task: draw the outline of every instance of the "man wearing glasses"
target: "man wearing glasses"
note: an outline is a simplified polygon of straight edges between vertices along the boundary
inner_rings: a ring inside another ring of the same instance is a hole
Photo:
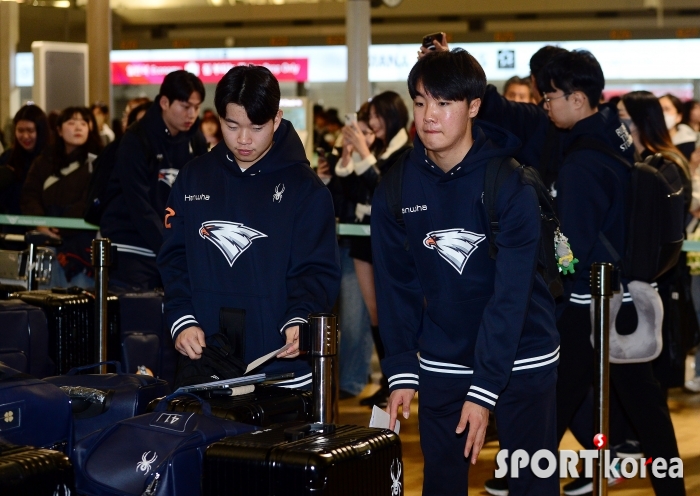
[[[561,340],[559,372],[557,387],[557,432],[559,441],[590,390],[593,376],[593,349],[591,343],[590,296],[590,267],[593,262],[615,263],[612,246],[617,253],[625,253],[625,210],[634,155],[633,140],[613,108],[598,105],[605,82],[601,67],[593,55],[586,51],[573,51],[556,55],[538,74],[537,84],[544,99],[544,107],[555,126],[567,132],[561,134],[564,158],[559,170],[556,184],[558,215],[561,225],[580,262],[573,277],[564,279],[565,297],[557,306],[557,326]],[[667,406],[649,363],[610,364],[611,389],[637,434],[647,457],[670,459],[679,455]],[[685,495],[682,479],[662,479],[651,477],[656,495]],[[637,325],[632,304],[623,305],[616,321],[617,328],[624,333],[633,332]],[[588,494],[592,487],[592,480],[581,477],[564,486],[564,495]],[[591,408],[584,405],[584,414],[592,415]],[[594,438],[592,428],[588,440]],[[592,449],[592,443],[584,448]]]

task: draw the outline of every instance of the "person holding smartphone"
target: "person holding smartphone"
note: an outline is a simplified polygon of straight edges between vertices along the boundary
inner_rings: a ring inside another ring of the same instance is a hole
[[[356,119],[346,124],[342,131],[343,141],[343,149],[342,156],[335,168],[335,174],[341,178],[355,203],[355,222],[369,225],[371,214],[371,203],[374,192],[381,178],[404,153],[412,147],[406,128],[408,123],[408,111],[400,95],[392,91],[386,91],[376,96],[358,112]],[[353,260],[362,295],[370,316],[372,335],[380,361],[384,355],[384,349],[379,334],[372,262],[371,242],[369,237],[352,237],[349,255]],[[363,405],[386,407],[389,394],[388,381],[383,376],[380,389],[372,396],[361,401]],[[372,134],[375,140],[371,145],[368,139]]]

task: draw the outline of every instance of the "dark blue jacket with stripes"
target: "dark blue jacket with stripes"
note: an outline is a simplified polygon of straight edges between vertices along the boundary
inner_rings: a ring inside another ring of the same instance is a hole
[[[556,197],[558,213],[562,231],[567,237],[575,255],[580,261],[573,276],[564,278],[565,296],[557,309],[558,317],[569,304],[589,306],[591,301],[590,280],[590,266],[596,262],[616,263],[613,256],[601,240],[599,233],[603,233],[618,254],[623,254],[625,246],[625,212],[631,168],[601,151],[583,148],[572,151],[577,140],[584,138],[596,141],[627,159],[630,165],[634,162],[634,148],[631,136],[620,121],[616,112],[606,106],[601,106],[599,111],[575,124],[569,132],[562,134],[562,145],[565,156],[552,190]]]
[[[449,377],[462,377],[472,385],[465,399],[490,409],[494,408],[511,375],[539,371],[558,366],[559,337],[555,325],[555,303],[537,269],[537,257],[540,240],[540,220],[538,200],[533,187],[522,183],[519,171],[511,174],[504,182],[495,201],[500,231],[497,239],[498,253],[495,261],[489,257],[489,223],[482,199],[486,163],[495,156],[513,156],[521,143],[510,132],[489,123],[475,121],[473,146],[461,162],[446,173],[428,159],[420,139],[416,137],[413,150],[405,162],[401,205],[405,226],[399,225],[388,207],[383,183],[376,190],[371,221],[376,290],[381,336],[386,352],[382,367],[392,390],[404,388],[418,389],[419,373]]]
[[[332,198],[327,189],[308,165],[302,143],[290,122],[283,120],[274,136],[273,146],[260,161],[242,172],[223,140],[208,153],[193,160],[180,171],[167,204],[163,245],[157,259],[165,289],[165,314],[173,339],[188,326],[200,326],[207,336],[218,332],[220,307],[245,310],[245,359],[247,363],[285,344],[285,328],[305,322],[309,313],[330,312],[339,292],[340,270]],[[260,368],[259,372],[295,372],[297,386],[301,380],[310,382],[310,370],[305,360],[277,359]]]

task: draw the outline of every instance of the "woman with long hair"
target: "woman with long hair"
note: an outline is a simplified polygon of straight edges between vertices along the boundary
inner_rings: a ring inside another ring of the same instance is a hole
[[[61,112],[56,121],[56,137],[54,145],[34,161],[28,173],[21,197],[21,209],[23,214],[30,215],[77,218],[82,218],[87,198],[87,192],[92,170],[92,164],[101,148],[101,140],[94,123],[94,118],[89,109],[82,107],[69,107]],[[45,226],[38,226],[38,230],[56,238],[62,238],[62,243],[56,252],[60,267],[51,285],[75,285],[89,288],[93,283],[90,256],[90,243],[96,232],[90,231],[62,230]]]
[[[356,123],[351,121],[343,129],[343,154],[335,169],[336,175],[341,177],[356,176],[358,184],[355,197],[356,201],[355,216],[358,223],[369,224],[371,212],[371,199],[381,178],[412,144],[407,133],[408,111],[400,95],[392,91],[386,91],[374,97],[369,103],[367,122],[376,140],[372,147],[368,146],[365,134],[367,130],[362,129],[359,115]],[[384,350],[379,334],[370,237],[356,237],[351,241],[350,256],[353,260],[364,302],[370,315],[372,335],[380,361],[384,356]],[[385,406],[389,395],[388,382],[383,376],[380,389],[372,396],[362,401],[361,404]]]
[[[682,123],[688,126],[700,136],[700,102],[697,100],[690,100],[683,103],[683,110],[681,123]]]
[[[30,103],[20,108],[13,119],[13,126],[14,144],[0,156],[0,213],[21,215],[20,201],[21,191],[32,163],[46,148],[50,141],[50,133],[47,117],[42,108]],[[3,232],[17,234],[22,233],[27,229],[17,226],[3,226]]]
[[[371,322],[360,287],[353,260],[350,256],[350,251],[356,237],[341,235],[338,240],[342,273],[338,307],[340,325],[343,330],[342,341],[339,351],[339,382],[341,399],[357,396],[365,389],[370,368],[373,345],[371,334]],[[317,173],[327,186],[333,198],[336,217],[341,224],[355,223],[356,219],[356,206],[360,197],[364,202],[364,196],[357,194],[364,189],[357,174],[350,173],[343,177],[335,175],[336,166],[340,163],[340,169],[347,170],[350,161],[362,159],[357,154],[353,160],[353,151],[348,147],[343,148],[341,135],[331,153],[327,155],[323,147],[318,147],[318,166]],[[369,102],[365,102],[357,112],[357,124],[369,149],[374,151],[375,135],[369,125]]]
[[[697,140],[697,133],[687,125],[682,123],[683,109],[683,105],[680,99],[671,93],[658,98],[662,108],[666,126],[669,132],[672,143],[678,148],[686,159],[690,159],[691,155],[695,149]]]
[[[636,91],[623,95],[617,105],[620,119],[627,124],[633,137],[636,151],[644,158],[650,154],[661,153],[665,159],[674,163],[682,173],[682,177],[688,190],[693,191],[690,187],[690,173],[687,159],[681,151],[673,142],[671,132],[668,128],[670,123],[663,106],[665,100],[669,99],[668,95],[658,99],[651,93],[647,91]]]
[[[682,386],[684,381],[685,360],[688,350],[683,348],[682,334],[698,332],[698,324],[693,308],[691,296],[691,281],[685,253],[683,251],[676,266],[657,280],[659,294],[663,302],[664,314],[662,329],[663,349],[660,356],[650,363],[634,364],[636,366],[651,366],[658,383],[654,383],[653,388],[659,387],[662,393],[666,395],[669,387]],[[662,154],[666,166],[673,164],[677,168],[684,191],[687,223],[691,218],[689,212],[691,208],[692,194],[691,175],[687,160],[678,148],[673,144],[661,102],[649,91],[636,91],[623,95],[618,105],[618,109],[621,121],[629,127],[636,151],[642,160],[652,154]],[[623,418],[618,415],[611,418],[611,427],[619,433],[627,431],[626,440],[636,437]],[[649,439],[654,436],[647,432],[637,432],[638,439],[642,440],[641,450],[646,454],[643,438]],[[675,439],[661,439],[667,447],[675,446]],[[680,184],[673,184],[674,189]]]

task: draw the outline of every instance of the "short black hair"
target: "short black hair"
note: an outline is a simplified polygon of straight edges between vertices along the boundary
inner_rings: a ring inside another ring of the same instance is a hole
[[[154,101],[159,101],[162,96],[165,96],[171,104],[176,100],[188,102],[193,92],[198,92],[203,102],[205,98],[205,89],[201,80],[193,74],[184,70],[176,70],[166,75],[160,88],[159,93]]]
[[[244,107],[248,117],[253,124],[262,125],[274,119],[279,110],[279,106],[281,95],[278,81],[272,73],[266,67],[249,65],[235,67],[229,70],[219,82],[216,87],[214,101],[216,109],[220,117],[225,118],[227,105],[232,103]]]
[[[460,48],[449,51],[435,52],[427,54],[418,60],[411,70],[408,77],[408,90],[412,99],[416,99],[418,83],[422,83],[425,91],[433,97],[451,101],[465,101],[469,103],[475,99],[483,97],[486,87],[486,77],[483,69],[476,59],[468,52]]]
[[[605,81],[602,69],[596,58],[587,50],[575,50],[568,52],[564,52],[554,56],[536,76],[537,86],[541,94],[556,91],[554,87],[560,89],[566,94],[570,94],[576,91],[581,91],[587,96],[591,109],[597,108],[605,85]]]
[[[567,52],[567,49],[552,45],[545,45],[533,54],[529,63],[531,73],[537,78],[537,75],[542,69],[554,56]]]

